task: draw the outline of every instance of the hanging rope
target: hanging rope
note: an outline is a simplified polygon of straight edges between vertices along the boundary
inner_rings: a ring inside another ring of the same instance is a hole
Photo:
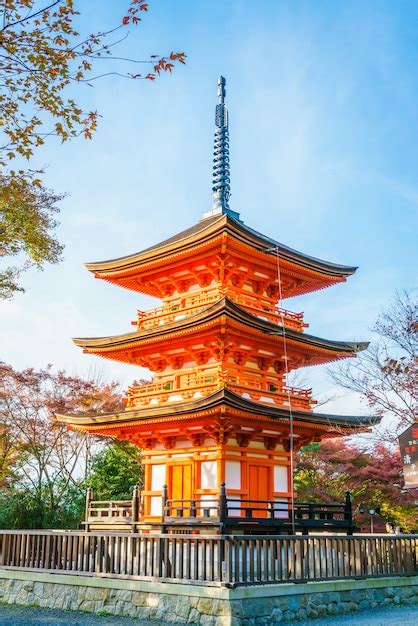
[[[287,392],[289,408],[289,416],[290,456],[291,496],[291,516],[292,534],[295,535],[295,522],[294,499],[294,423],[292,409],[292,404],[290,390],[287,384]],[[283,343],[283,348],[285,364],[286,382],[289,374],[287,350],[287,341],[285,323],[284,313],[282,305],[282,287],[280,261],[279,249],[277,245],[274,249],[276,253],[277,265],[277,276],[279,292],[279,310],[281,319]]]

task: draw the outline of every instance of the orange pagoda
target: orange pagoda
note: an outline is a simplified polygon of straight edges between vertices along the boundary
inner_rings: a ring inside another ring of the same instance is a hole
[[[292,452],[310,442],[367,429],[362,417],[330,415],[314,412],[311,390],[287,386],[287,375],[295,369],[351,357],[368,346],[364,343],[327,340],[307,333],[302,313],[294,313],[277,306],[279,300],[315,291],[344,281],[357,270],[311,257],[285,246],[245,225],[238,214],[229,208],[230,179],[229,168],[228,113],[225,103],[225,79],[218,80],[213,176],[213,207],[195,225],[149,248],[126,257],[86,264],[95,277],[125,288],[162,299],[160,308],[138,313],[134,332],[110,337],[74,339],[84,352],[150,369],[154,379],[148,384],[129,387],[125,410],[118,414],[87,416],[57,416],[73,430],[126,440],[142,448],[145,478],[137,520],[146,528],[176,525],[238,527],[242,524],[275,526],[310,520],[310,526],[352,522],[349,500],[337,511],[293,503]]]

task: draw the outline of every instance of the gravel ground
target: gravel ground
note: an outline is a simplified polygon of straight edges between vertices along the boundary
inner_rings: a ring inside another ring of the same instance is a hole
[[[113,616],[102,616],[84,612],[63,611],[59,610],[36,608],[26,608],[14,606],[4,605],[0,607],[0,626],[21,626],[24,624],[30,625],[65,626],[82,626],[86,625],[97,626],[150,626],[149,622],[142,621],[125,617]],[[153,624],[153,626],[167,626],[162,624]]]
[[[0,626],[42,625],[55,626],[111,626],[151,626],[149,621],[112,616],[101,616],[87,613],[73,612],[66,612],[47,609],[31,608],[24,608],[13,606],[0,606]],[[335,626],[345,626],[418,626],[418,606],[410,607],[393,607],[354,614],[300,622],[296,622],[294,626]],[[166,626],[168,624],[151,622],[153,626]]]

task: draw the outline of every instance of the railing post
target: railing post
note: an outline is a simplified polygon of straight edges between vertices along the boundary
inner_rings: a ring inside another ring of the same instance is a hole
[[[196,507],[196,500],[192,500],[191,502],[190,509],[190,517],[196,517],[197,512]]]
[[[309,520],[313,520],[315,517],[315,513],[314,509],[315,503],[309,502],[308,505],[308,514]]]
[[[224,527],[227,517],[228,513],[227,504],[226,487],[225,482],[220,483],[219,500],[219,511],[220,531],[222,535],[224,532]]]
[[[156,547],[156,555],[155,553],[156,561],[156,567],[157,575],[160,579],[161,578],[163,574],[164,551],[164,539],[161,535],[157,538]]]
[[[351,494],[348,490],[346,493],[344,511],[344,520],[349,522],[350,523],[350,527],[348,531],[348,534],[352,534],[352,499]]]
[[[89,531],[89,527],[88,520],[90,516],[90,505],[94,497],[94,494],[92,488],[88,487],[86,493],[85,514],[85,520],[84,529],[87,533]]]
[[[231,537],[223,537],[224,547],[224,556],[225,566],[224,583],[228,585],[232,582],[232,573],[231,550]]]
[[[167,510],[168,496],[168,486],[164,483],[162,490],[162,520],[164,521],[165,518],[168,512]]]
[[[7,565],[6,558],[6,553],[7,539],[8,535],[4,534],[0,536],[0,566],[2,566]]]
[[[131,523],[132,531],[135,532],[137,523],[139,520],[139,493],[140,493],[138,484],[136,485],[133,490],[132,501],[132,519]]]

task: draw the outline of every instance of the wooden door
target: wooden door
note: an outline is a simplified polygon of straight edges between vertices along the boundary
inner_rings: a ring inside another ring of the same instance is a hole
[[[173,502],[174,512],[171,514],[176,515],[176,509],[183,510],[183,516],[188,516],[190,513],[190,509],[186,502],[180,502],[183,500],[190,500],[192,497],[192,463],[186,463],[184,464],[176,464],[171,466],[170,471],[170,493],[169,498],[179,502]]]
[[[262,465],[249,465],[249,500],[267,501],[271,499],[270,488],[270,467]],[[257,503],[250,503],[249,506],[253,508],[253,517],[267,517],[268,514],[266,510],[261,510],[257,511]],[[258,505],[259,509],[266,509],[268,505],[267,502],[263,502]]]

